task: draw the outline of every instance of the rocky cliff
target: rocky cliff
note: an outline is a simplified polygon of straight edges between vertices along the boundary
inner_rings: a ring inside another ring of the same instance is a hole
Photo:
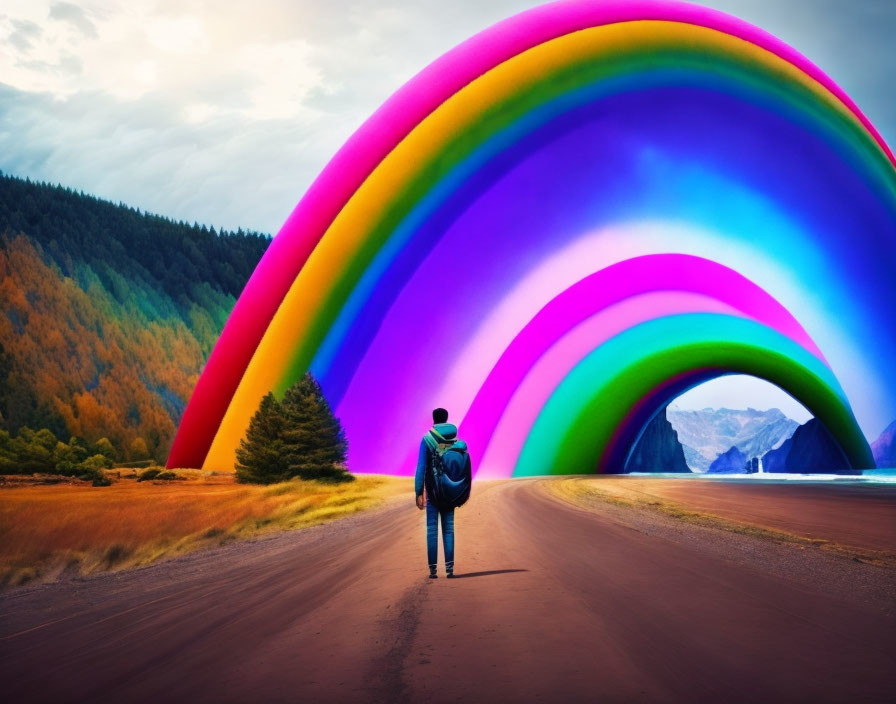
[[[749,458],[745,453],[736,447],[732,447],[717,457],[710,465],[708,469],[708,473],[744,473],[746,463]]]
[[[686,461],[683,449],[676,432],[666,417],[665,412],[659,412],[647,426],[629,458],[625,468],[626,472],[662,472],[691,473]]]
[[[776,408],[763,411],[750,408],[744,410],[722,408],[718,409],[687,410],[679,409],[672,405],[667,410],[667,416],[685,449],[685,454],[689,465],[696,472],[707,472],[711,464],[718,456],[728,452],[730,447],[737,447],[747,458],[758,457],[775,448],[792,435],[798,424]]]
[[[877,467],[882,468],[896,468],[896,421],[893,421],[871,445],[872,451]]]
[[[766,453],[762,459],[764,472],[795,473],[811,473],[849,470],[849,464],[835,440],[821,422],[814,418],[796,429],[791,437],[778,448]]]

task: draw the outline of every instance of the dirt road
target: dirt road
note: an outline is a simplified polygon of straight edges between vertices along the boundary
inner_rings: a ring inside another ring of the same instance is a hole
[[[192,555],[134,571],[15,590],[0,595],[0,681],[6,702],[167,702],[504,702],[885,702],[896,698],[896,609],[893,571],[824,552],[688,524],[664,515],[607,504],[579,507],[555,499],[542,479],[479,483],[469,505],[457,512],[457,569],[462,578],[429,580],[425,577],[424,515],[413,507],[413,497],[391,501],[383,508],[326,525]],[[831,520],[836,522],[857,508],[847,501]],[[801,497],[786,509],[798,514]]]

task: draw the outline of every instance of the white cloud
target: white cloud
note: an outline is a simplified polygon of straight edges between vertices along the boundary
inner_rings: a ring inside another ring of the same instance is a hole
[[[695,387],[673,401],[676,407],[687,410],[699,410],[705,408],[754,408],[758,410],[767,410],[771,408],[777,408],[790,418],[801,424],[809,420],[813,416],[799,402],[778,387],[762,379],[744,375],[730,375],[717,378]]]
[[[48,0],[4,0],[0,14],[0,83],[8,87],[0,95],[0,170],[58,182],[175,217],[234,227],[240,225],[274,232],[341,143],[398,87],[439,55],[492,23],[539,3],[530,0],[381,2],[354,0],[261,0],[257,2],[184,0],[88,0],[74,3]],[[889,85],[896,61],[889,42],[896,25],[896,4],[882,0],[846,4],[832,0],[715,0],[708,3],[765,27],[803,51],[839,81],[886,135],[896,136],[896,108]]]
[[[323,77],[321,70],[313,65],[312,47],[304,40],[292,40],[271,45],[252,44],[241,47],[237,53],[237,64],[252,77],[252,86],[249,91],[249,104],[244,112],[250,117],[259,120],[296,118],[306,112],[315,112],[308,105],[307,99],[311,90],[322,85]]]
[[[97,39],[98,35],[95,25],[84,10],[76,5],[66,2],[56,2],[50,6],[48,16],[53,19],[68,23],[86,37]]]
[[[163,17],[149,21],[146,29],[147,39],[152,46],[163,52],[182,54],[208,51],[210,42],[203,20],[195,16],[187,15],[176,17]]]

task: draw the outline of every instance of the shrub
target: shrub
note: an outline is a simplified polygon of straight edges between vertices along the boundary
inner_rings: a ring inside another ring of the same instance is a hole
[[[56,453],[58,441],[51,431],[45,428],[37,431],[24,427],[19,430],[18,436],[10,441],[7,449],[8,455],[13,461],[15,466],[15,473],[29,474],[54,472],[56,467]]]
[[[99,470],[88,469],[86,470],[79,470],[77,476],[78,480],[91,482],[102,481],[106,478]]]
[[[141,460],[149,458],[149,450],[146,441],[141,437],[137,437],[131,442],[130,449],[131,460]]]
[[[118,453],[108,438],[102,437],[94,444],[93,448],[96,453],[109,459],[110,465],[119,458]]]
[[[82,468],[92,470],[98,471],[105,468],[112,468],[112,463],[111,459],[101,454],[96,454],[83,461],[80,465]]]
[[[92,475],[101,469],[111,467],[114,449],[108,439],[102,437],[95,445],[91,445],[82,437],[72,436],[67,443],[61,441],[47,428],[35,431],[27,427],[22,427],[14,438],[6,431],[0,431],[0,473],[29,474],[43,473],[67,476]]]
[[[138,482],[154,480],[175,480],[179,478],[175,472],[159,467],[151,467],[138,474]]]
[[[56,473],[65,476],[76,476],[82,472],[80,465],[66,460],[63,460],[56,465]]]

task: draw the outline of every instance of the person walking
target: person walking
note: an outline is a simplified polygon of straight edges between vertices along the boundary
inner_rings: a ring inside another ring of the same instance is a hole
[[[472,478],[471,463],[466,443],[457,438],[457,426],[448,422],[448,411],[442,407],[432,411],[433,426],[421,440],[415,477],[416,504],[419,510],[426,510],[427,555],[430,579],[437,579],[438,524],[441,523],[445,566],[447,578],[454,578],[454,510],[464,504],[469,497]]]

